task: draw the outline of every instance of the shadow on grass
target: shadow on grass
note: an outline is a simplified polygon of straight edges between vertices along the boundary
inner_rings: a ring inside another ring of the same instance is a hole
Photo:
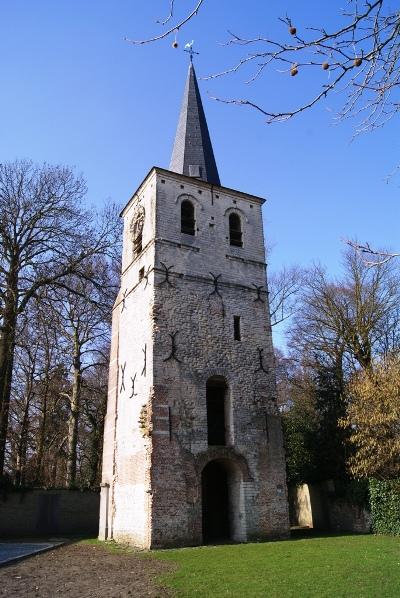
[[[290,535],[287,537],[274,537],[257,540],[258,539],[250,539],[246,542],[236,542],[228,540],[215,541],[196,546],[230,546],[244,544],[261,544],[277,542],[288,542],[296,540],[313,539],[320,539],[338,537],[363,536],[372,535],[369,533],[365,533],[350,531],[338,531],[301,527],[290,529]],[[173,548],[167,548],[166,550],[175,549]],[[192,548],[197,547],[193,544]]]
[[[350,531],[336,531],[323,529],[305,528],[291,528],[290,533],[290,537],[286,540],[300,540],[316,538],[344,537],[349,536],[367,536],[372,534],[366,533]]]

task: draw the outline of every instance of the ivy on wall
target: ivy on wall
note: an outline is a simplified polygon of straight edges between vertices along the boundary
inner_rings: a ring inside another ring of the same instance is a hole
[[[372,531],[377,534],[381,534],[400,535],[400,479],[386,480],[381,480],[371,479],[369,483],[370,503],[372,518]]]

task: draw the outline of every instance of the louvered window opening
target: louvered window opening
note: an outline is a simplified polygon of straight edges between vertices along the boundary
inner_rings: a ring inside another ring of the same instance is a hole
[[[231,246],[242,247],[243,245],[242,237],[241,222],[240,217],[236,214],[231,214],[229,217],[229,228],[230,244]]]
[[[134,255],[137,256],[141,253],[142,249],[142,232],[139,232],[137,236],[134,240]]]

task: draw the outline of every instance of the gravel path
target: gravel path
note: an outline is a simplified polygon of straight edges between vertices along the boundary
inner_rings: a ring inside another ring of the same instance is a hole
[[[59,596],[67,596],[71,598],[90,598],[163,597],[172,596],[169,591],[159,586],[156,578],[169,570],[171,565],[152,558],[144,558],[137,553],[122,551],[112,551],[103,546],[78,543],[67,545],[45,553],[34,556],[23,561],[0,568],[0,596],[24,598],[55,598]]]

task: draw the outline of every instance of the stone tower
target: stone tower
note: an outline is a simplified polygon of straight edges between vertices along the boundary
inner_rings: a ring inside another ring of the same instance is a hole
[[[192,62],[190,66],[169,170],[152,168],[122,212],[124,226],[121,288],[114,306],[108,404],[105,428],[100,523],[100,539],[112,538],[146,548],[192,545],[222,540],[244,541],[287,535],[289,529],[284,458],[280,420],[277,409],[273,351],[266,285],[264,241],[261,208],[265,200],[221,185]]]

